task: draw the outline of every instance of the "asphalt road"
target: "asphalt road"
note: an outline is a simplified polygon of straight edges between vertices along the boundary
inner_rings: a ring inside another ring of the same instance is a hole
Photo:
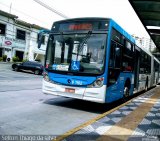
[[[42,76],[38,76],[31,73],[18,72],[12,71],[9,64],[0,64],[0,135],[56,135],[60,135],[73,128],[76,127],[89,120],[106,111],[109,106],[90,102],[84,101],[68,98],[60,97],[49,95],[44,95],[41,90]]]

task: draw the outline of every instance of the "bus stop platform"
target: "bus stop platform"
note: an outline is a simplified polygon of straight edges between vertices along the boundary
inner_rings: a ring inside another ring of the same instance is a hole
[[[69,141],[96,141],[94,140],[101,141],[160,141],[160,86],[155,87],[157,88],[152,89],[141,95],[121,105],[116,109],[114,109],[110,112],[108,112],[104,113],[102,118],[98,118],[93,122],[90,123],[92,124],[85,124],[79,128],[76,129],[69,132],[58,138],[56,139],[58,140]]]

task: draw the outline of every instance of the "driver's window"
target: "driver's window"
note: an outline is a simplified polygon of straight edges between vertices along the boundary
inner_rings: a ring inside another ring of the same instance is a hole
[[[62,47],[62,43],[60,43],[60,42],[56,40],[55,43],[55,58],[54,63],[56,64],[60,64],[61,60],[61,53]]]
[[[116,42],[112,41],[111,43],[110,58],[109,63],[109,67],[114,68],[120,68],[120,64],[121,54],[120,48],[117,44]]]

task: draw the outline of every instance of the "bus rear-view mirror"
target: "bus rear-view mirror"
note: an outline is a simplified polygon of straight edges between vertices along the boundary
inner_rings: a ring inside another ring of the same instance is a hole
[[[42,37],[43,37],[42,33],[39,33],[38,36],[38,48],[40,48],[42,43]]]
[[[49,35],[51,32],[50,30],[43,29],[39,31],[41,32],[38,33],[38,48],[40,48],[42,43],[43,41],[44,43],[44,35],[47,34]]]

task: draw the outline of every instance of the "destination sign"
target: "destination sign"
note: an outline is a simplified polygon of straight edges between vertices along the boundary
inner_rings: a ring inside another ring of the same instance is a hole
[[[93,20],[77,21],[67,21],[66,19],[66,21],[54,23],[53,27],[52,28],[53,31],[58,31],[56,32],[62,31],[60,32],[67,31],[75,31],[90,30],[107,30],[108,28],[108,20],[97,20],[91,21]]]

